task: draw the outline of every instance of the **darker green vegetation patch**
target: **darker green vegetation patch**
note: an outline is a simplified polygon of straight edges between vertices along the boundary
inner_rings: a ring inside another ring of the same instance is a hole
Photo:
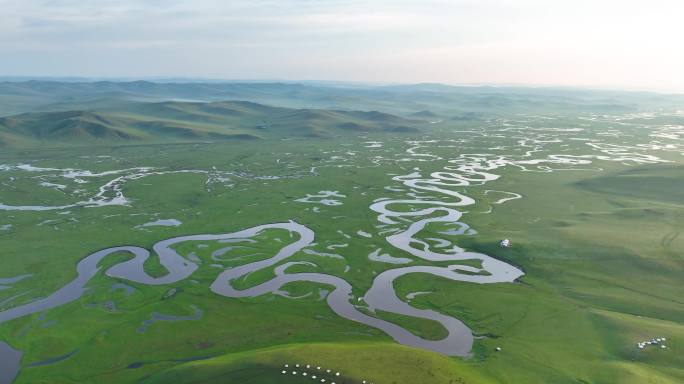
[[[599,193],[615,196],[615,195],[646,200],[682,204],[684,200],[684,166],[647,166],[618,172],[595,178],[580,181],[575,183],[577,187]]]

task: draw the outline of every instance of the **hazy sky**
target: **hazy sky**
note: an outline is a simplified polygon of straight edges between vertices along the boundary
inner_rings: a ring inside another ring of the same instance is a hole
[[[239,79],[342,80],[384,82],[504,83],[582,85],[684,91],[684,0],[459,0],[448,1],[270,0],[0,0],[0,75],[141,77],[170,76]]]

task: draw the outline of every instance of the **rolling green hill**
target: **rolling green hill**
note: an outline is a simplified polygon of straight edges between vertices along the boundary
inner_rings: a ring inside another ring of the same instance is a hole
[[[113,110],[46,112],[29,113],[0,118],[0,145],[11,146],[46,144],[64,145],[69,144],[132,142],[206,141],[213,140],[307,137],[328,137],[363,132],[417,132],[422,122],[375,111],[370,112],[315,109],[296,109],[273,107],[255,103],[239,101],[219,102],[171,102],[154,103],[129,103],[124,107]]]

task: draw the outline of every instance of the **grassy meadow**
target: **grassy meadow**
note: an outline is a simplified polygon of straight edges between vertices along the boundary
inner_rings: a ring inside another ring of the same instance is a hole
[[[447,238],[469,251],[482,252],[522,268],[526,274],[515,283],[479,285],[453,281],[426,274],[408,274],[394,282],[397,295],[415,307],[430,309],[461,319],[477,335],[471,355],[463,359],[399,345],[381,331],[337,316],[325,302],[326,285],[298,282],[282,287],[289,295],[272,294],[236,300],[212,294],[209,287],[221,270],[270,257],[292,238],[285,230],[266,230],[251,242],[217,257],[214,253],[227,245],[216,242],[186,242],[175,247],[181,254],[201,261],[194,275],[173,285],[149,286],[106,277],[103,270],[131,256],[119,254],[106,258],[81,299],[57,308],[0,324],[0,339],[24,353],[16,383],[304,383],[312,380],[281,374],[284,364],[311,364],[341,372],[338,383],[572,383],[680,383],[684,381],[684,155],[683,139],[654,137],[668,122],[611,117],[512,115],[494,118],[417,124],[421,131],[356,133],[332,138],[306,136],[215,142],[131,143],[106,146],[9,147],[0,151],[0,203],[10,206],[70,206],[66,208],[40,211],[0,210],[1,278],[32,274],[29,278],[0,289],[0,311],[49,295],[76,277],[75,265],[87,255],[104,248],[121,245],[151,246],[161,240],[181,235],[232,232],[263,224],[293,220],[315,231],[315,252],[339,254],[342,258],[299,252],[286,261],[314,263],[294,265],[287,272],[320,272],[342,277],[353,286],[353,300],[364,295],[378,273],[398,266],[368,259],[375,249],[418,265],[446,266],[450,263],[423,261],[388,244],[370,204],[380,198],[401,198],[413,192],[391,177],[417,172],[425,176],[442,170],[461,155],[478,154],[492,160],[503,156],[511,162],[491,171],[501,177],[485,184],[451,188],[474,198],[477,204],[463,207],[461,221],[474,229],[471,235],[444,235],[445,225],[427,226],[420,238]],[[88,170],[92,173],[148,166],[162,172],[127,179],[119,185],[129,204],[97,207],[71,206],[98,193],[101,186],[117,177],[136,172],[66,179],[60,169]],[[441,339],[447,331],[438,323],[380,311],[375,315],[395,323],[426,339]],[[320,191],[339,191],[341,206],[295,201]],[[583,156],[590,164],[525,164],[528,159],[548,159],[549,155]],[[264,269],[235,282],[235,288],[247,288],[273,278],[273,269]],[[141,325],[155,313],[189,317],[201,309],[200,319],[154,322],[141,332]],[[636,342],[667,336],[667,348],[652,346],[638,351]],[[144,265],[149,274],[164,275],[164,268],[153,257]],[[182,222],[176,227],[141,225],[166,218]],[[656,156],[660,161],[634,161],[634,153]],[[503,192],[512,192],[523,197],[500,203]],[[18,163],[54,170],[32,171],[15,167]],[[502,238],[512,239],[511,249],[498,247]],[[569,127],[582,127],[581,131],[561,131]],[[407,294],[426,291],[408,300]],[[120,282],[131,290],[114,288]]]

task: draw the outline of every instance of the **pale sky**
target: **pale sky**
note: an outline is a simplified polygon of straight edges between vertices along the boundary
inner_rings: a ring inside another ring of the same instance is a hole
[[[659,90],[684,92],[684,0],[425,0],[421,1],[299,0],[0,0],[0,76],[152,77],[196,77],[228,79],[326,80],[405,83],[436,82],[455,84],[517,84],[585,86]]]

